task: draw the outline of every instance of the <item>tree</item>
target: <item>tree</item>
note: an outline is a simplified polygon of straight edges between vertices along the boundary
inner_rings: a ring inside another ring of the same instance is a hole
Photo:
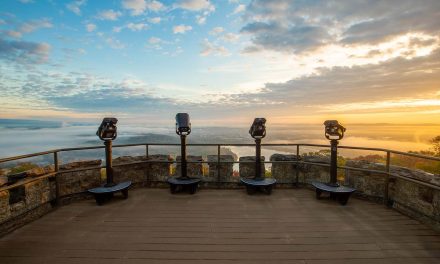
[[[440,156],[440,136],[437,136],[435,137],[430,141],[433,146],[432,147],[436,156]]]

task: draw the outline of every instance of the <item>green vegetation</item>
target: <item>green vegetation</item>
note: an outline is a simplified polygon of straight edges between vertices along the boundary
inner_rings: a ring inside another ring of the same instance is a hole
[[[10,174],[15,174],[30,170],[39,166],[35,164],[30,162],[24,162],[26,163],[22,163],[12,168],[11,167]]]
[[[440,173],[440,162],[426,159],[397,154],[393,154],[391,157],[390,164],[396,166],[422,170],[429,173],[438,174]],[[386,164],[386,155],[373,154],[373,155],[359,156],[354,158],[347,158],[342,156],[338,156],[338,166],[345,166],[347,160],[364,161],[373,163],[377,163]],[[430,150],[418,151],[408,151],[410,153],[428,156],[440,157],[440,135],[431,140],[432,147]],[[305,156],[313,156],[330,157],[330,150],[324,149],[326,150],[320,150],[316,152],[310,152],[302,155]],[[343,177],[344,172],[339,170],[338,177]]]
[[[440,173],[440,162],[438,161],[430,160],[422,158],[413,157],[404,155],[395,154],[391,156],[390,164],[392,165],[422,170],[429,173],[438,174]],[[408,151],[410,153],[428,156],[440,157],[440,136],[437,136],[430,141],[432,145],[432,150],[416,151]],[[352,159],[355,160],[362,160],[370,162],[386,164],[386,155],[375,155],[360,156]]]
[[[432,146],[434,153],[434,155],[440,157],[440,136],[437,136],[431,140],[431,144],[434,146]]]

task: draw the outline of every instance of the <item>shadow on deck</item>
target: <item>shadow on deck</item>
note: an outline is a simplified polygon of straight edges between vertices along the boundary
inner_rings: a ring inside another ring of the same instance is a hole
[[[315,199],[315,193],[309,190],[277,189],[271,196],[261,195],[247,196],[243,190],[202,190],[194,195],[181,194],[173,195],[163,189],[133,189],[128,200],[114,199],[103,206],[96,206],[94,200],[85,200],[62,207],[0,239],[0,263],[107,263],[254,263],[406,263],[437,263],[440,258],[440,234],[412,219],[380,205],[352,198],[346,207],[332,201]]]

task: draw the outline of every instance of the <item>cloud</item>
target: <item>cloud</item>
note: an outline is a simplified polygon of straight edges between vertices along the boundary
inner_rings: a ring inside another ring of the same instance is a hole
[[[186,10],[193,11],[209,10],[214,11],[215,9],[214,5],[208,0],[180,0],[175,6]]]
[[[123,8],[131,10],[131,13],[134,17],[143,13],[147,7],[146,1],[144,0],[123,0],[122,3]]]
[[[246,10],[246,6],[243,4],[238,5],[235,9],[234,8],[233,14],[238,14],[245,11]]]
[[[215,11],[215,6],[208,0],[182,0],[173,6],[175,7],[194,12],[203,12],[200,14],[196,15],[196,23],[200,25],[202,25],[206,23],[207,18],[211,13]]]
[[[162,39],[155,37],[150,37],[148,41],[150,44],[160,44],[162,41]]]
[[[147,8],[152,11],[156,12],[164,10],[166,7],[161,2],[157,1],[148,1],[147,4]]]
[[[272,50],[280,52],[297,53],[314,50],[329,44],[336,45],[344,45],[349,44],[356,45],[381,43],[391,38],[410,33],[419,33],[428,34],[433,36],[438,35],[440,31],[438,10],[440,10],[440,2],[435,0],[425,0],[416,2],[408,0],[372,1],[351,1],[347,0],[335,1],[320,0],[312,1],[296,1],[282,0],[276,1],[254,0],[247,6],[244,17],[247,24],[242,28],[242,32],[250,35],[253,44],[249,49],[258,50]]]
[[[113,9],[108,9],[110,10],[103,10],[98,13],[97,18],[101,20],[110,20],[114,21],[118,19],[122,14],[121,12],[112,10]]]
[[[53,24],[47,19],[40,19],[38,20],[33,20],[19,24],[20,25],[15,25],[15,29],[13,30],[0,31],[0,32],[5,34],[10,37],[15,38],[20,38],[25,34],[31,33],[44,28],[52,28]]]
[[[10,37],[15,38],[20,38],[22,37],[22,33],[18,31],[11,30],[7,30],[6,32],[5,30],[5,34]]]
[[[119,40],[113,37],[108,37],[104,39],[106,40],[105,41],[111,48],[116,49],[123,49],[125,48],[125,44],[124,44]]]
[[[0,87],[6,96],[13,96],[20,93],[21,101],[27,101],[32,100],[34,106],[42,109],[46,109],[62,111],[70,110],[76,112],[104,112],[109,111],[113,112],[136,114],[141,110],[157,111],[161,109],[169,110],[175,103],[175,100],[159,96],[154,93],[154,88],[142,80],[132,77],[127,77],[121,80],[114,80],[89,73],[75,72],[65,73],[61,72],[33,70],[32,72],[24,71],[21,72],[22,76],[14,82],[14,87],[8,86],[0,84]],[[29,105],[22,108],[29,109]],[[18,107],[15,103],[12,107]]]
[[[233,43],[237,42],[239,40],[240,36],[240,35],[232,33],[228,33],[224,34],[224,35],[220,37],[220,39],[226,42]]]
[[[123,0],[122,3],[123,8],[131,11],[131,15],[136,16],[143,14],[146,10],[150,10],[156,12],[163,10],[166,7],[159,1],[154,1],[156,0],[151,1],[141,0]]]
[[[126,28],[130,29],[132,31],[140,31],[145,30],[149,28],[148,24],[142,23],[128,23],[126,26]]]
[[[154,18],[150,18],[147,20],[151,23],[156,24],[160,23],[162,19],[160,18],[162,17],[152,17]]]
[[[6,40],[0,37],[0,59],[6,60],[21,64],[33,64],[35,63],[40,64],[46,62],[48,59],[51,47],[48,43],[39,43],[26,41],[22,41]]]
[[[81,7],[83,4],[84,6],[87,1],[88,0],[77,0],[79,1],[75,1],[68,4],[66,4],[67,9],[71,11],[77,15],[81,15]]]
[[[173,29],[173,33],[176,34],[185,34],[187,31],[191,31],[193,27],[185,25],[181,24],[182,25],[174,26]]]
[[[201,56],[207,56],[211,55],[218,56],[228,56],[231,54],[230,53],[225,47],[212,43],[207,39],[204,39],[203,43],[202,44],[202,49],[200,53]]]
[[[129,23],[125,25],[117,27],[113,27],[113,32],[119,33],[120,32],[124,29],[128,29],[134,32],[135,31],[140,31],[149,29],[149,25],[145,23]]]
[[[87,33],[88,32],[92,32],[96,30],[97,28],[96,24],[90,23],[89,22],[86,26]]]
[[[409,98],[414,101],[421,97],[423,98],[435,94],[439,91],[440,81],[438,77],[440,73],[440,48],[429,56],[418,57],[410,60],[399,57],[380,64],[346,67],[335,67],[331,69],[321,69],[316,74],[305,76],[285,82],[275,83],[267,83],[262,86],[255,86],[253,92],[249,92],[225,96],[223,102],[228,103],[241,102],[251,104],[259,104],[278,105],[279,108],[294,111],[314,113],[312,112],[326,111],[337,108],[338,106],[350,108],[350,111],[372,109],[380,110],[376,101],[404,101]],[[359,109],[355,108],[356,104],[359,104]]]
[[[268,49],[270,50],[283,51],[291,53],[296,52],[300,52],[316,48],[316,47],[331,43],[332,38],[326,30],[321,27],[304,25],[302,26],[285,26],[276,21],[271,22],[254,22],[249,24],[242,28],[241,33],[247,33],[253,36],[252,40],[256,48]]]
[[[226,30],[222,27],[215,27],[208,33],[212,35],[217,35],[225,31]]]
[[[196,18],[196,23],[200,25],[202,25],[206,23],[207,17],[208,16],[197,15]]]

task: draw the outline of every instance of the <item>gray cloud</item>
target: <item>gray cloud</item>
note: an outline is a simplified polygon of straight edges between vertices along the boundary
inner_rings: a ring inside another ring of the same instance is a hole
[[[86,73],[72,72],[65,73],[48,71],[44,71],[36,69],[16,71],[15,69],[9,69],[12,73],[7,72],[2,81],[6,83],[14,83],[14,86],[0,84],[0,88],[5,96],[19,97],[25,99],[31,99],[46,103],[50,107],[54,109],[68,109],[77,112],[96,112],[113,111],[123,113],[137,113],[141,110],[146,111],[158,111],[161,109],[169,109],[177,104],[174,100],[160,97],[154,94],[153,89],[143,82],[135,79],[125,79],[121,81],[115,81]]]
[[[66,108],[74,110],[78,112],[90,112],[115,111],[129,113],[136,113],[142,110],[147,112],[159,108],[168,108],[173,102],[169,99],[165,99],[147,95],[129,95],[124,88],[113,87],[109,88],[83,92],[66,96],[50,96],[46,98],[51,104],[61,108]],[[75,89],[77,87],[70,85],[62,87],[67,90]]]
[[[13,38],[19,38],[23,37],[23,35],[30,33],[31,33],[40,29],[48,28],[52,28],[54,26],[53,25],[48,19],[44,19],[32,20],[25,22],[19,22],[15,20],[15,18],[8,17],[7,21],[3,21],[3,24],[7,24],[11,26],[13,29],[7,30],[0,30],[0,34],[1,33]],[[2,24],[1,22],[0,25]]]
[[[269,49],[279,51],[292,51],[301,52],[308,49],[313,49],[327,43],[354,44],[376,43],[392,37],[410,32],[421,32],[437,36],[440,31],[440,0],[423,0],[419,1],[405,0],[373,1],[351,0],[320,0],[310,1],[302,0],[298,1],[282,0],[253,0],[249,4],[243,17],[247,23],[242,29],[242,33],[249,33],[255,46],[250,47],[251,50],[260,49]]]
[[[297,51],[299,52],[322,45],[331,41],[331,37],[324,28],[315,26],[302,25],[298,26],[284,26],[276,22],[271,22],[267,23],[261,22],[256,22],[248,24],[240,31],[244,33],[249,33],[254,36],[253,41],[258,46],[279,51]]]
[[[229,95],[217,95],[221,102],[233,105],[253,106],[260,105],[272,108],[296,109],[300,111],[314,111],[325,105],[330,105],[372,101],[394,100],[410,98],[416,98],[430,94],[434,94],[440,91],[440,49],[429,56],[421,57],[410,60],[399,58],[381,64],[351,67],[336,67],[332,69],[321,69],[319,73],[311,76],[306,76],[283,83],[268,83],[257,93],[249,93]]]
[[[40,43],[25,41],[21,41],[7,40],[0,37],[0,58],[20,63],[42,63],[47,61],[49,55],[50,49],[50,45],[44,43]]]

